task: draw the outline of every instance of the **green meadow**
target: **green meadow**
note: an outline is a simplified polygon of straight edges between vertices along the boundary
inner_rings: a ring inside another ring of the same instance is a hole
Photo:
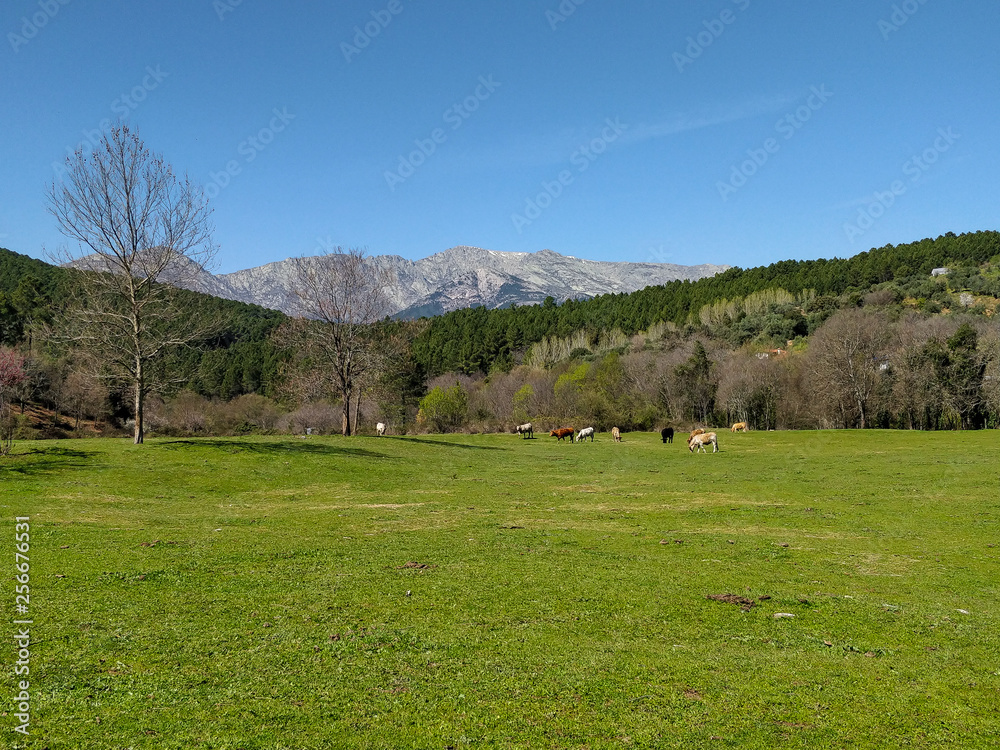
[[[719,454],[689,455],[682,438],[667,446],[654,434],[597,435],[597,442],[577,445],[510,435],[353,438],[154,439],[139,447],[118,440],[22,442],[0,464],[0,557],[4,564],[3,747],[60,750],[123,748],[311,749],[502,748],[991,748],[1000,744],[1000,574],[1000,439],[996,433],[850,432],[721,433]],[[27,738],[14,732],[16,704],[15,517],[30,516],[30,724]]]

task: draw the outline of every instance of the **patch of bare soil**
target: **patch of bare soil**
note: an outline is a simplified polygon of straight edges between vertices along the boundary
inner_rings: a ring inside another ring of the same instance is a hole
[[[726,594],[721,594],[707,595],[706,599],[739,605],[743,611],[749,611],[756,603],[754,600],[728,593]]]

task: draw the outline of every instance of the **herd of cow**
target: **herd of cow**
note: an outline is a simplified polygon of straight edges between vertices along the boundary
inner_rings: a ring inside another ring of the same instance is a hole
[[[698,428],[692,431],[688,436],[687,443],[690,452],[707,452],[706,445],[712,445],[714,453],[719,451],[717,433]],[[588,436],[593,443],[595,438],[595,429],[591,427],[583,428],[577,434],[574,428],[555,428],[548,434],[560,441],[569,436],[570,442],[584,442]],[[533,438],[533,423],[526,423],[517,426],[514,432],[525,438]],[[665,427],[660,432],[663,443],[672,443],[675,432],[672,427]],[[738,422],[731,426],[731,432],[748,432],[748,426],[746,422]],[[377,436],[385,436],[388,425],[380,422],[376,427]],[[618,427],[613,427],[611,432],[615,442],[621,442],[621,434]]]
[[[707,452],[706,445],[712,445],[713,453],[719,451],[717,433],[698,428],[692,431],[688,436],[687,443],[690,452]],[[548,434],[561,442],[568,436],[571,442],[582,442],[588,437],[594,442],[595,431],[593,427],[584,428],[577,434],[574,428],[555,428]],[[514,432],[525,438],[533,438],[533,425],[529,422],[516,427]],[[661,432],[662,443],[672,443],[675,432],[672,427],[664,427]],[[746,422],[738,422],[731,427],[732,432],[748,432],[748,426]],[[621,442],[621,434],[619,428],[613,427],[611,432],[615,442]]]

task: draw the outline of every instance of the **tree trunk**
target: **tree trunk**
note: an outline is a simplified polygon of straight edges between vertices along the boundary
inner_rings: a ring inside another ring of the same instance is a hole
[[[356,435],[358,431],[358,423],[360,411],[360,405],[362,393],[359,387],[358,393],[355,404],[353,419],[353,434]]]
[[[135,410],[134,429],[134,445],[143,444],[144,440],[144,382],[143,363],[137,360],[136,367],[134,412]]]
[[[352,435],[351,426],[350,412],[351,410],[351,397],[352,393],[350,388],[346,388],[343,393],[342,420],[342,434],[345,438]]]

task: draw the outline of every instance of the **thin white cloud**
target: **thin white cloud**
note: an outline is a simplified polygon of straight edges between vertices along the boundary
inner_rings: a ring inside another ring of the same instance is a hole
[[[591,123],[581,123],[552,132],[535,134],[496,146],[449,154],[455,161],[454,167],[463,170],[473,163],[477,169],[516,169],[565,164],[573,153],[596,137],[607,124],[605,120],[596,120]],[[606,120],[619,122],[627,126],[623,135],[615,140],[620,144],[632,145],[785,111],[800,97],[785,95],[774,95],[741,102],[724,104],[665,115],[661,119],[643,122],[637,121],[626,112],[608,112]]]
[[[649,123],[641,123],[630,129],[623,138],[624,142],[635,143],[662,138],[770,114],[784,110],[796,101],[796,97],[782,96],[763,97],[751,101],[694,112],[687,112],[671,115],[657,122]]]

